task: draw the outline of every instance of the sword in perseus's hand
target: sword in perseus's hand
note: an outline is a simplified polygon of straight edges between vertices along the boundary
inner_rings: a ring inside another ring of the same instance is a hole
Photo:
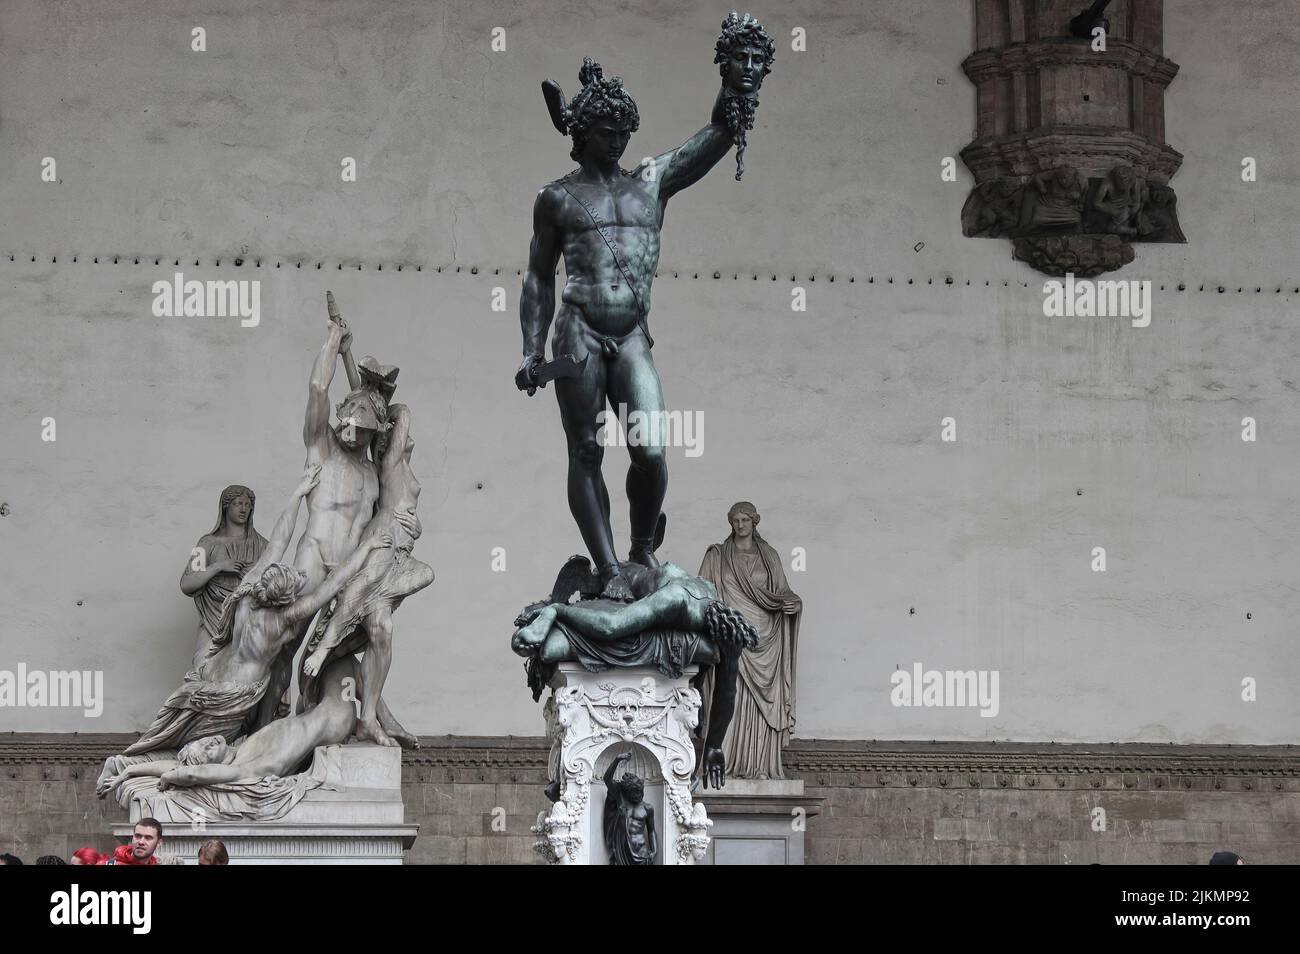
[[[353,354],[350,348],[342,354],[350,389],[355,391],[360,389],[361,381]],[[327,290],[326,294],[327,302],[327,309],[330,321],[340,326],[347,331],[348,327],[342,316],[332,292]]]
[[[534,371],[532,376],[536,386],[543,387],[550,381],[561,378],[571,378],[580,376],[585,368],[589,356],[585,356],[580,362],[572,354],[567,354],[548,362],[539,365]]]

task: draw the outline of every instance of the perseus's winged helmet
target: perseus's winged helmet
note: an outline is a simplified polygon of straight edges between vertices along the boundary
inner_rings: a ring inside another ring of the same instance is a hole
[[[611,117],[633,131],[639,127],[639,115],[635,101],[623,86],[622,78],[617,76],[605,78],[601,65],[589,57],[585,57],[579,73],[580,90],[571,101],[566,103],[564,95],[558,83],[547,78],[541,85],[550,117],[556,129],[563,135],[572,135],[578,140],[585,138],[586,130],[597,117]]]

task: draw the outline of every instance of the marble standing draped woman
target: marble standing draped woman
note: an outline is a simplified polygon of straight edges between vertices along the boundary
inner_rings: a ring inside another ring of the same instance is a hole
[[[199,616],[193,665],[197,666],[206,656],[225,602],[238,585],[244,572],[259,560],[268,541],[252,526],[256,495],[250,488],[240,485],[229,485],[220,494],[218,520],[212,531],[198,540],[179,582],[183,594],[193,597]],[[202,560],[197,554],[202,550]]]
[[[782,750],[789,740],[795,722],[795,658],[802,602],[788,584],[778,553],[756,532],[760,517],[752,502],[736,502],[727,515],[733,531],[724,543],[709,546],[698,575],[713,583],[723,602],[741,613],[758,634],[757,646],[740,654],[735,709],[722,747],[729,777],[767,780],[783,778]],[[712,680],[705,680],[705,698],[712,699]]]

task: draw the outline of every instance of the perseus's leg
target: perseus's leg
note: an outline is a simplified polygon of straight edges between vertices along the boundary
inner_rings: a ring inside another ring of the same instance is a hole
[[[604,450],[597,436],[599,414],[606,406],[605,366],[601,354],[597,351],[589,356],[581,377],[558,379],[554,382],[568,448],[568,503],[587,549],[605,581],[617,571],[618,562],[615,554],[609,516],[609,497],[601,471]]]
[[[614,405],[627,404],[629,420],[628,450],[631,461],[627,477],[626,488],[630,511],[631,547],[629,560],[651,567],[660,565],[654,555],[654,535],[667,489],[668,477],[665,448],[668,439],[661,384],[645,335],[637,333],[624,341],[608,372],[609,399]],[[644,423],[640,430],[640,440],[634,440],[636,418],[636,414]]]

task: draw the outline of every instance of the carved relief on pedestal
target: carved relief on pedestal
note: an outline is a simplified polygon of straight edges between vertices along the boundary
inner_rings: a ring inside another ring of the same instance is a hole
[[[608,748],[630,742],[653,758],[654,770],[646,775],[661,777],[666,810],[662,818],[662,842],[667,849],[662,860],[669,864],[691,864],[707,850],[709,821],[703,806],[691,799],[690,782],[696,760],[691,734],[699,720],[700,693],[688,684],[695,671],[691,667],[675,680],[649,669],[616,670],[592,674],[573,664],[561,664],[552,683],[553,694],[546,709],[553,748],[553,768],[558,771],[558,798],[549,812],[541,812],[532,830],[541,836],[534,848],[551,864],[590,863],[595,847],[587,836],[591,830],[592,784],[598,761]]]

